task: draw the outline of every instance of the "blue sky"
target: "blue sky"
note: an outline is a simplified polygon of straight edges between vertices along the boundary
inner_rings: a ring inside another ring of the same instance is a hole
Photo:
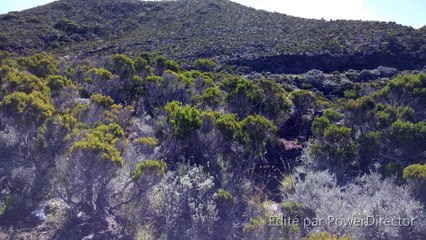
[[[236,2],[259,9],[284,13],[295,16],[320,19],[354,19],[369,20],[392,21],[405,25],[413,26],[417,28],[426,25],[426,0],[232,0]],[[15,11],[22,10],[52,2],[52,0],[0,0],[0,13],[6,13],[10,11]]]

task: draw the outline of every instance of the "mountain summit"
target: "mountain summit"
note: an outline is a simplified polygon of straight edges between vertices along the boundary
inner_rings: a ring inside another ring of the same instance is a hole
[[[426,28],[416,29],[393,23],[339,20],[335,21],[314,20],[257,10],[226,0],[139,1],[135,0],[61,0],[43,6],[20,12],[12,12],[0,16],[0,22],[3,27],[0,31],[0,48],[19,53],[35,52],[45,50],[74,55],[101,55],[113,52],[158,51],[175,59],[192,61],[197,58],[215,58],[221,62],[249,67],[257,71],[286,72],[302,72],[315,68],[330,72],[336,70],[372,68],[382,65],[395,67],[400,70],[422,68],[426,63]]]

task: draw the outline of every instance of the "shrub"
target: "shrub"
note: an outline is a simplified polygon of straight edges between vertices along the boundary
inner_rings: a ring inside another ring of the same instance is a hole
[[[390,81],[377,95],[387,100],[396,105],[400,105],[406,102],[410,97],[414,97],[419,99],[422,104],[426,104],[426,74],[421,73],[419,74],[415,74],[411,75],[409,74],[401,75]]]
[[[63,76],[57,75],[50,75],[47,80],[48,81],[48,85],[52,91],[57,91],[62,89],[67,86],[70,86],[72,83],[68,78]]]
[[[211,107],[217,106],[221,103],[223,96],[223,94],[221,90],[215,87],[210,87],[205,90],[201,96],[201,101],[208,106],[213,106]]]
[[[71,146],[70,151],[74,152],[78,150],[84,151],[88,151],[96,154],[100,154],[103,159],[108,160],[114,163],[121,165],[125,162],[120,153],[120,152],[115,145],[117,141],[125,136],[123,129],[117,124],[113,123],[108,125],[100,125],[94,129],[90,131],[86,135],[82,140],[76,142]]]
[[[5,110],[13,111],[18,113],[22,115],[26,120],[31,121],[35,120],[40,121],[52,117],[55,111],[52,99],[42,93],[37,91],[34,91],[29,94],[22,92],[13,92],[12,94],[5,96],[3,101],[1,103],[1,107]]]
[[[341,120],[342,116],[341,113],[338,112],[331,108],[324,110],[323,116],[327,118],[331,121],[333,122],[337,122]]]
[[[404,179],[409,180],[413,180],[421,182],[425,184],[426,187],[426,164],[423,165],[419,164],[415,164],[407,167],[403,170],[403,175]]]
[[[93,79],[103,81],[108,81],[112,79],[112,73],[104,68],[93,68],[88,71],[92,76]]]
[[[134,141],[135,143],[144,145],[154,147],[158,145],[159,144],[159,140],[157,138],[148,136],[149,137],[144,137],[138,138]]]
[[[22,58],[18,59],[18,64],[26,69],[33,74],[39,77],[46,77],[49,75],[55,75],[59,73],[59,62],[55,56],[51,54],[45,53],[41,53],[27,58]]]
[[[172,125],[173,133],[176,137],[183,138],[185,137],[195,130],[200,129],[202,122],[201,117],[201,112],[197,109],[193,107],[187,106],[182,107],[180,102],[174,101],[169,103],[164,107],[168,115],[168,122]]]
[[[391,129],[391,136],[398,145],[402,146],[409,151],[411,155],[422,152],[426,147],[426,124],[422,122],[414,123],[398,120],[392,124]]]
[[[164,81],[164,78],[159,76],[151,75],[147,77],[146,81],[149,82],[156,83],[160,83]]]
[[[142,162],[137,164],[135,169],[132,174],[132,179],[137,180],[147,174],[152,175],[157,175],[155,176],[164,175],[167,169],[167,165],[164,161],[160,160],[146,160]]]
[[[157,57],[156,57],[154,61],[156,65],[157,68],[162,69],[166,69],[167,65],[166,66],[167,58],[163,56],[159,56]]]
[[[324,130],[324,139],[331,144],[335,144],[348,143],[351,141],[351,135],[352,129],[350,128],[344,127],[340,127],[334,124],[333,124]]]
[[[96,104],[106,108],[112,106],[114,104],[114,100],[109,96],[105,96],[101,94],[93,94],[90,98],[92,102],[94,102]]]
[[[141,72],[145,70],[146,70],[146,69],[148,65],[148,64],[147,60],[141,57],[137,57],[135,60],[135,69],[137,72]]]
[[[68,19],[60,19],[54,26],[54,28],[62,31],[69,34],[76,34],[83,33],[84,31],[84,30],[79,24],[72,20]]]
[[[233,139],[241,134],[241,126],[239,122],[237,120],[237,115],[235,114],[224,114],[219,117],[216,121],[216,123],[218,127],[224,135],[227,140],[229,140]]]
[[[331,125],[331,121],[326,117],[324,116],[320,116],[322,117],[315,118],[315,119],[312,124],[312,126],[311,128],[314,135],[315,136],[318,138],[324,136],[324,133],[327,128]]]
[[[241,121],[241,127],[243,131],[244,136],[243,137],[243,141],[248,144],[253,147],[258,146],[266,147],[266,142],[270,136],[270,135],[274,133],[278,130],[274,123],[273,123],[264,117],[260,115],[253,116],[251,115]]]
[[[194,65],[197,70],[206,72],[210,72],[215,70],[217,66],[217,64],[214,60],[208,59],[199,59],[195,61]]]
[[[123,77],[128,77],[132,75],[133,75],[136,70],[134,61],[129,57],[127,55],[121,54],[117,54],[115,55],[114,55],[112,60],[113,62],[113,73],[117,74]]]
[[[166,65],[165,69],[168,70],[170,70],[177,73],[180,71],[180,67],[178,63],[175,61],[171,60],[167,60],[165,64]]]
[[[28,94],[34,91],[39,92],[46,96],[50,96],[51,92],[47,82],[44,78],[40,78],[33,75],[7,66],[0,67],[0,72],[2,80],[0,83],[1,87],[0,91],[2,94],[4,96],[14,92],[24,92]]]

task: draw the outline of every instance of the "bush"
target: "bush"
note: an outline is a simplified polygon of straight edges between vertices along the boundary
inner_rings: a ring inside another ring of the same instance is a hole
[[[135,64],[133,60],[129,57],[123,54],[118,54],[114,55],[112,60],[113,62],[113,70],[112,70],[114,74],[117,74],[123,77],[127,77],[131,76],[135,73],[136,69],[135,68]]]
[[[84,33],[84,28],[82,28],[79,24],[72,20],[68,19],[60,19],[54,26],[54,28],[62,31],[68,34],[75,34]]]
[[[205,90],[201,96],[201,100],[205,105],[213,107],[217,106],[221,103],[223,96],[223,94],[221,90],[215,87],[210,87]]]
[[[227,140],[229,140],[233,139],[241,134],[241,126],[239,122],[237,120],[237,115],[235,114],[224,114],[219,117],[216,121],[216,123],[218,127],[224,135]]]
[[[88,151],[93,153],[98,154],[104,159],[120,165],[124,165],[124,160],[121,155],[120,152],[115,145],[117,141],[125,136],[123,129],[119,125],[114,123],[115,124],[104,125],[100,125],[94,129],[88,132],[82,140],[76,142],[71,146],[70,151],[74,152],[78,150],[84,151]]]
[[[173,130],[174,135],[179,138],[183,138],[187,136],[192,132],[200,128],[202,124],[201,116],[201,112],[197,109],[193,107],[187,106],[182,107],[180,102],[174,101],[169,103],[164,107],[168,115],[167,118]]]
[[[142,162],[137,164],[135,169],[132,174],[132,179],[137,180],[147,174],[157,176],[166,174],[165,173],[167,168],[167,164],[164,161],[160,160],[146,160]]]
[[[47,53],[42,53],[26,58],[22,58],[18,59],[18,64],[23,67],[27,69],[28,71],[37,76],[43,78],[48,76],[49,75],[57,75],[59,72],[59,62],[55,56]]]
[[[341,113],[338,112],[331,108],[324,110],[323,116],[327,118],[331,121],[333,122],[337,122],[341,120],[342,118],[342,117]]]
[[[48,85],[52,91],[58,91],[66,87],[66,86],[70,86],[72,83],[68,78],[63,76],[57,75],[50,75],[47,80],[48,81]]]
[[[135,143],[144,145],[154,147],[158,145],[159,144],[159,140],[157,138],[148,136],[149,137],[144,137],[138,138],[134,141]]]
[[[399,145],[403,147],[408,151],[409,151],[411,156],[415,156],[412,154],[422,153],[426,147],[426,124],[422,122],[414,123],[398,120],[392,124],[391,129],[391,136],[395,142]]]
[[[388,101],[393,105],[401,105],[405,103],[406,105],[410,104],[409,100],[413,97],[418,99],[421,104],[426,104],[426,74],[420,73],[421,74],[408,75],[410,74],[401,75],[392,80],[378,93],[376,95]]]
[[[137,72],[141,72],[146,70],[148,66],[148,64],[147,60],[141,57],[137,57],[135,60],[135,69]]]
[[[255,148],[258,146],[266,147],[266,142],[270,136],[278,130],[276,126],[270,121],[261,115],[257,115],[253,116],[251,115],[241,121],[241,128],[243,131],[244,136],[243,137],[243,141],[248,144]]]
[[[336,125],[333,124],[324,130],[324,138],[328,143],[333,144],[341,144],[348,143],[351,141],[351,137],[352,129],[350,128],[344,127],[340,127]]]
[[[93,68],[95,69],[91,69],[88,71],[92,76],[92,77],[96,82],[96,80],[103,81],[108,81],[112,79],[112,73],[104,68]]]
[[[101,94],[93,94],[90,98],[90,99],[92,102],[105,108],[112,106],[114,104],[114,100],[109,96],[105,96]]]
[[[55,110],[52,99],[42,93],[37,91],[34,91],[29,94],[22,92],[15,92],[9,95],[5,96],[1,104],[2,109],[15,112],[20,114],[24,117],[26,121],[42,121],[49,118],[53,116]]]
[[[325,135],[324,134],[325,130],[331,125],[331,121],[326,117],[324,116],[320,116],[322,117],[315,118],[315,119],[312,124],[312,127],[311,127],[313,134],[318,138],[320,138]]]
[[[215,70],[217,66],[217,64],[214,60],[208,59],[199,59],[195,61],[194,65],[196,70],[207,72],[210,72]]]
[[[412,180],[421,182],[426,185],[426,164],[423,165],[419,164],[415,164],[407,167],[403,170],[403,175],[404,179],[408,180]]]
[[[165,69],[168,70],[170,70],[177,73],[180,71],[180,67],[178,63],[175,61],[171,60],[167,60],[165,64],[166,65]]]

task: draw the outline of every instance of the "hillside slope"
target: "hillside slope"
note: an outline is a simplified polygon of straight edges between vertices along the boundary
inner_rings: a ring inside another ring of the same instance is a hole
[[[9,13],[0,17],[0,22],[3,27],[0,31],[0,48],[20,53],[48,50],[66,54],[89,55],[98,54],[103,55],[113,52],[158,51],[176,59],[192,61],[197,58],[215,58],[220,61],[237,65],[247,66],[257,71],[299,73],[315,68],[330,72],[336,70],[372,68],[382,65],[395,67],[401,70],[421,68],[426,64],[426,28],[417,30],[393,23],[353,21],[330,21],[312,20],[252,9],[226,0],[190,0],[149,2],[130,0],[77,0],[67,1],[61,0],[50,4],[25,11]]]

